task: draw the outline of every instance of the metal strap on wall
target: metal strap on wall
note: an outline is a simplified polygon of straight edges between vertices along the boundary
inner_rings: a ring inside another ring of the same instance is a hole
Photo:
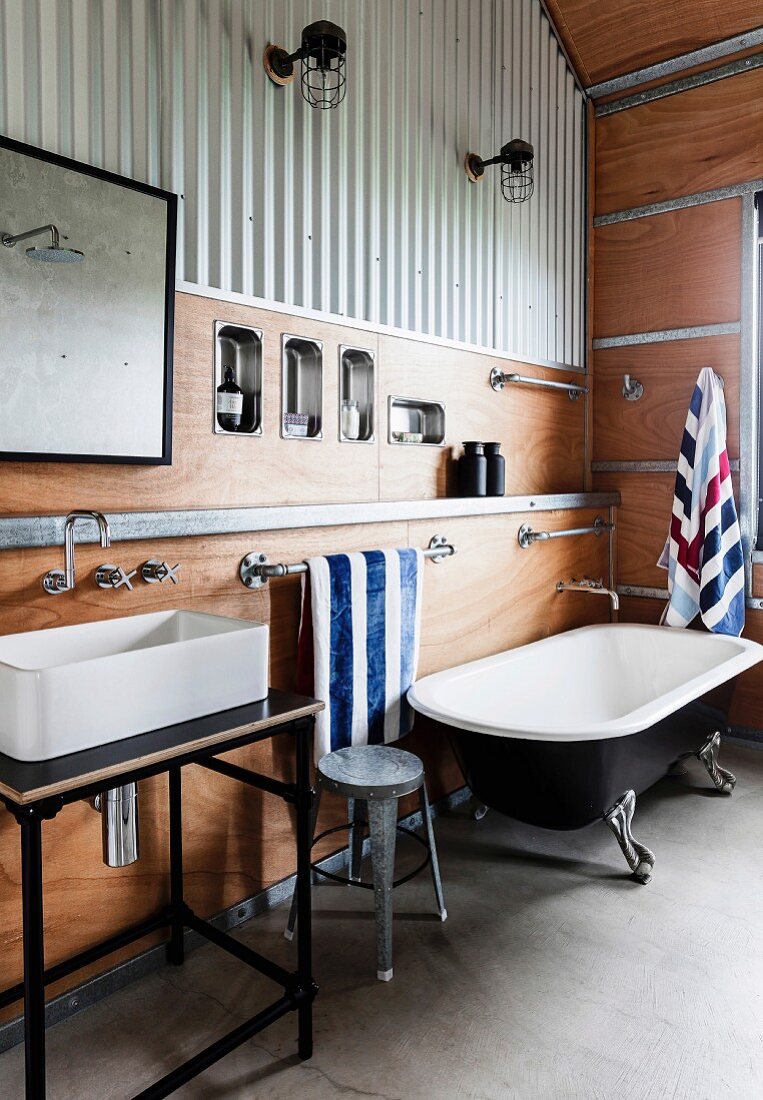
[[[688,195],[596,216],[594,220],[594,228],[627,221],[721,201],[731,198],[740,197],[763,190],[763,178],[739,183]]]
[[[665,330],[660,330],[634,333],[597,338],[592,341],[594,350],[647,344],[680,340],[701,338],[709,336],[732,335],[740,334],[741,328],[740,321],[695,326]]]
[[[483,516],[607,507],[619,504],[620,497],[618,492],[582,493],[473,498],[446,498],[406,501],[378,501],[329,504],[282,505],[242,508],[110,513],[106,516],[114,542],[287,530],[472,516]],[[65,516],[0,517],[0,550],[63,545]],[[84,543],[99,541],[95,525],[85,525],[76,532],[76,541]]]
[[[591,463],[592,473],[675,473],[677,468],[677,462],[673,460],[633,460],[629,461],[599,461]],[[737,473],[741,467],[738,459],[732,459],[729,463],[730,470]]]
[[[673,74],[763,45],[763,27],[758,27],[739,35],[733,36],[707,46],[611,79],[589,87],[586,93],[595,100],[618,93],[651,81],[669,77]]]
[[[604,104],[596,105],[596,118],[602,117],[647,103],[719,81],[763,66],[763,53],[743,58],[739,58],[727,64],[713,69],[698,73]]]

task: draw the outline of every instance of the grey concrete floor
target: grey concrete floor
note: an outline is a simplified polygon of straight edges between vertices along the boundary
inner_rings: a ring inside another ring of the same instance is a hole
[[[760,1098],[763,1086],[763,751],[725,745],[720,762],[737,773],[740,782],[732,798],[715,795],[697,764],[685,778],[664,780],[639,800],[633,832],[658,855],[654,879],[646,888],[630,881],[614,839],[603,825],[568,834],[546,833],[492,814],[474,823],[466,807],[436,822],[449,917],[444,925],[434,916],[430,880],[423,876],[396,891],[395,978],[389,985],[376,982],[370,893],[327,883],[314,888],[316,977],[321,989],[315,1005],[315,1056],[303,1065],[295,1056],[295,1018],[287,1017],[177,1093],[177,1097],[225,1100],[355,1097],[413,1100],[518,1098],[522,1100],[623,1100]],[[123,1100],[278,996],[272,985],[210,946],[192,953],[183,968],[166,968],[49,1031],[49,1100]],[[284,908],[257,918],[238,933],[247,942],[288,965],[293,949],[283,938]],[[23,1097],[23,1050],[18,1047],[0,1057],[0,1097]],[[401,862],[417,858],[414,844],[402,842]]]

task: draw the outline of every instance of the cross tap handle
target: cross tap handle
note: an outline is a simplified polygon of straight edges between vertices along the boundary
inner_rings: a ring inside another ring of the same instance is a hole
[[[163,583],[168,579],[176,586],[179,582],[178,572],[180,567],[180,562],[171,567],[166,561],[150,560],[143,564],[141,568],[141,575],[144,581],[149,584],[158,583]]]
[[[131,592],[133,588],[131,582],[132,578],[136,575],[137,570],[133,570],[128,573],[120,566],[109,564],[103,564],[96,570],[95,577],[96,583],[99,588],[116,590],[124,586]]]

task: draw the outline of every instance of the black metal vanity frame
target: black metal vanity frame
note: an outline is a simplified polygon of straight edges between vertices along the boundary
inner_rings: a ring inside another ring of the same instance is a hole
[[[155,931],[169,927],[168,961],[177,966],[184,962],[184,929],[190,929],[283,987],[281,997],[138,1094],[133,1100],[157,1100],[170,1094],[291,1010],[298,1013],[298,1055],[304,1060],[312,1055],[312,1002],[318,990],[312,977],[310,870],[312,792],[310,770],[315,714],[323,705],[302,697],[272,690],[266,700],[47,762],[25,764],[0,754],[0,797],[19,824],[21,833],[24,981],[0,993],[0,1008],[24,998],[26,1100],[44,1100],[46,1093],[45,1046],[45,987]],[[44,959],[42,856],[42,822],[54,818],[65,805],[91,797],[104,789],[104,778],[91,778],[103,768],[126,784],[167,772],[169,777],[170,904],[157,914],[45,970]],[[296,971],[288,971],[195,914],[183,900],[181,772],[187,765],[199,765],[280,798],[296,807],[298,928]],[[296,782],[286,783],[215,757],[284,732],[295,738]],[[61,792],[36,796],[47,787],[62,787]]]

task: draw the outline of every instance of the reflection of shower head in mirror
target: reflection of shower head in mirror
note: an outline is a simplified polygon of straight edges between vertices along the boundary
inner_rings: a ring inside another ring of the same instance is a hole
[[[46,232],[50,232],[50,244],[46,247],[32,247],[25,249],[28,259],[51,263],[68,263],[79,262],[84,259],[84,253],[76,249],[63,247],[59,244],[59,232],[56,226],[51,223],[16,235],[6,234],[2,236],[2,244],[8,248],[12,248],[20,241],[34,237]]]

